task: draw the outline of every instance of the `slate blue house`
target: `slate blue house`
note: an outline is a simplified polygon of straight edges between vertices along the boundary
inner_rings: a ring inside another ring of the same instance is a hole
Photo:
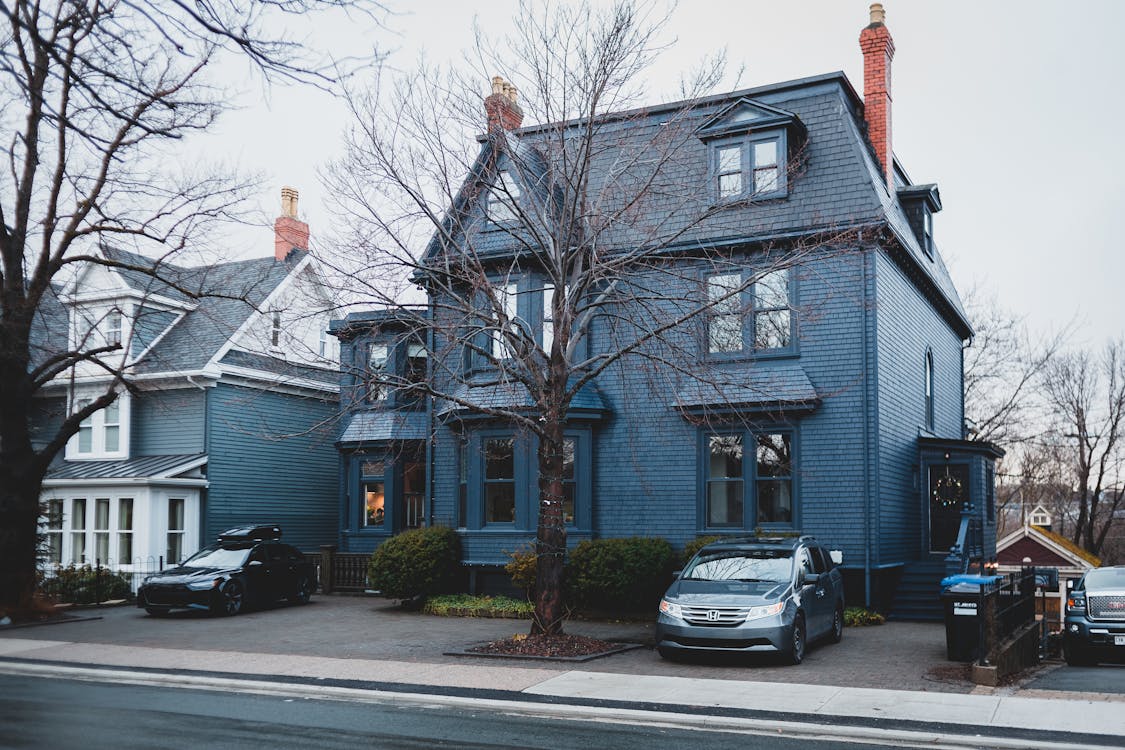
[[[701,383],[621,360],[584,387],[567,412],[564,518],[570,543],[597,537],[659,535],[679,546],[700,535],[804,532],[843,552],[850,602],[889,607],[897,592],[900,614],[915,615],[909,589],[918,581],[930,599],[945,568],[994,555],[993,466],[999,449],[966,439],[962,350],[971,342],[972,329],[938,249],[932,217],[943,208],[937,185],[914,183],[891,149],[889,72],[894,49],[879,7],[873,6],[871,24],[863,30],[866,102],[841,72],[747,89],[694,102],[687,117],[695,133],[681,174],[684,184],[700,184],[699,203],[730,203],[684,234],[684,246],[723,248],[746,269],[701,275],[683,294],[707,295],[737,286],[766,254],[797,247],[802,237],[834,232],[849,238],[847,252],[810,252],[797,264],[759,278],[736,312],[717,304],[695,333],[693,355],[724,372],[723,380]],[[341,550],[366,552],[403,527],[437,523],[457,528],[469,570],[494,571],[536,531],[537,493],[535,439],[465,403],[519,405],[520,390],[495,384],[476,354],[450,350],[433,330],[418,334],[417,317],[377,310],[332,323],[342,342],[342,393],[347,424],[341,435]],[[502,81],[485,104],[500,113],[453,208],[478,258],[505,264],[519,249],[502,227],[509,216],[496,196],[525,201],[536,189],[538,127],[520,128],[519,108]],[[531,263],[501,280],[505,307],[543,343],[552,334],[544,309],[550,285]],[[682,115],[682,102],[621,114],[617,137],[623,151],[635,146],[631,136]],[[450,399],[401,398],[388,378],[405,389],[425,371]],[[610,320],[595,320],[585,346],[589,355],[614,344]],[[432,310],[441,308],[441,290],[430,287]],[[617,180],[604,168],[591,179]],[[695,262],[685,249],[684,269]]]
[[[108,246],[99,249],[107,264],[88,264],[44,311],[37,341],[41,357],[62,345],[82,349],[121,343],[120,362],[132,389],[120,388],[117,400],[87,420],[54,463],[43,485],[48,566],[99,562],[126,571],[151,569],[158,561],[174,562],[212,542],[223,529],[249,522],[280,522],[286,542],[311,550],[337,536],[337,459],[330,425],[338,410],[338,356],[335,339],[325,333],[332,309],[315,262],[307,251],[308,227],[296,218],[296,190],[283,190],[284,215],[277,220],[274,256],[192,267],[173,265]],[[110,381],[103,371],[80,367],[55,379],[38,403],[40,440],[44,440],[71,407],[106,391]],[[147,268],[159,263],[159,279],[130,267]]]

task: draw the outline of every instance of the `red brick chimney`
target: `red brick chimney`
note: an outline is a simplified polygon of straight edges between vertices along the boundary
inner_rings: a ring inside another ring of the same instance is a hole
[[[869,137],[884,172],[889,186],[893,185],[893,163],[891,113],[892,104],[891,85],[891,65],[895,50],[893,40],[885,24],[885,12],[881,3],[873,3],[870,7],[870,23],[861,32],[859,40],[864,59],[864,108]]]
[[[308,251],[309,238],[309,225],[297,218],[298,199],[299,195],[297,190],[291,187],[281,187],[281,199],[282,203],[281,214],[275,221],[275,258],[283,262],[292,250]]]
[[[517,102],[518,91],[514,86],[499,76],[494,76],[492,80],[492,94],[485,99],[485,110],[487,115],[488,129],[490,133],[502,130],[513,130],[519,128],[522,122],[523,114]]]

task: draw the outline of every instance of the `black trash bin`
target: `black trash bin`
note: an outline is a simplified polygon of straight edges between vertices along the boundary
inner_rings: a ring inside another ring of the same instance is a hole
[[[942,582],[943,589],[942,596],[946,631],[947,657],[950,661],[968,662],[978,657],[981,610],[983,605],[981,593],[982,585],[995,583],[996,576],[982,576],[958,575],[946,578]]]

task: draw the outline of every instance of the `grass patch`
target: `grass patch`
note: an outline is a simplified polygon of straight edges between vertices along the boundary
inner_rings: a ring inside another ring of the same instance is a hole
[[[462,594],[430,596],[422,609],[425,614],[450,617],[509,618],[517,619],[530,619],[533,611],[532,603],[503,596],[493,596]]]
[[[847,607],[844,612],[844,622],[846,626],[851,627],[878,625],[882,625],[885,621],[885,617],[877,612],[873,612],[860,607]]]

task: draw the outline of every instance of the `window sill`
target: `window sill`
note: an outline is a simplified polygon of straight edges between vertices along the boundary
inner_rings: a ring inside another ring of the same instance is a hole
[[[765,194],[747,195],[741,195],[736,197],[726,198],[715,198],[712,203],[712,208],[722,209],[741,206],[755,205],[769,201],[780,201],[788,198],[788,191],[780,191]]]
[[[709,362],[716,363],[732,362],[730,363],[764,360],[795,359],[800,357],[800,349],[790,348],[781,350],[768,350],[757,352],[706,353],[706,358]]]

